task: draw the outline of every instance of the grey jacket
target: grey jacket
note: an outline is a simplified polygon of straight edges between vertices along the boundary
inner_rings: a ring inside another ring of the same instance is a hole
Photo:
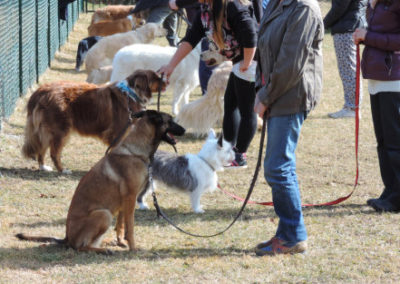
[[[271,0],[261,21],[258,40],[258,50],[259,54],[256,86],[257,94],[261,102],[269,108],[271,116],[289,115],[303,111],[309,111],[314,108],[319,100],[321,92],[323,67],[322,56],[322,43],[324,32],[323,22],[317,0],[283,0],[280,6],[279,0]],[[265,78],[264,85],[261,75],[261,70]]]

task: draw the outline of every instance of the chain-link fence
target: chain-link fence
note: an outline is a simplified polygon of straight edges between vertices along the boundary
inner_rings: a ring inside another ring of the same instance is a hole
[[[76,0],[66,6],[66,11],[62,9],[62,0],[0,0],[0,112],[0,128],[1,126],[1,119],[12,114],[16,102],[18,98],[26,93],[28,88],[34,83],[39,81],[39,76],[46,70],[59,47],[64,44],[67,39],[68,35],[79,16],[82,11],[84,11],[87,0]],[[62,13],[67,16],[64,21]]]
[[[84,0],[84,8],[86,12],[92,12],[96,10],[99,7],[106,5],[120,5],[118,4],[125,5],[132,5],[139,1],[137,0]]]

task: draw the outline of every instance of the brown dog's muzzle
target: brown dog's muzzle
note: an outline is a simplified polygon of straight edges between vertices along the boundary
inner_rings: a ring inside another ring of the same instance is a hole
[[[175,145],[176,143],[176,138],[175,140],[174,136],[182,136],[185,132],[185,128],[184,128],[178,124],[172,121],[169,123],[169,127],[166,130],[166,131],[162,137],[162,140],[166,142],[171,145]]]

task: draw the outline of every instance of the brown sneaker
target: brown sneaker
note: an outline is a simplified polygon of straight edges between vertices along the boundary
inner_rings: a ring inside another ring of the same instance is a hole
[[[271,255],[282,254],[288,254],[305,253],[305,252],[307,248],[307,243],[306,241],[302,241],[297,243],[293,246],[285,246],[285,241],[282,240],[275,237],[270,240],[269,241],[258,244],[255,250],[257,256]]]

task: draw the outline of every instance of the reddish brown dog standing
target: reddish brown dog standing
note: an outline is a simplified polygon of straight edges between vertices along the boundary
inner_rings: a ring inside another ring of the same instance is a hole
[[[106,86],[99,86],[87,83],[63,82],[56,82],[43,85],[33,93],[28,102],[27,109],[27,121],[25,129],[25,141],[22,151],[25,157],[37,160],[41,170],[53,170],[49,167],[44,165],[45,152],[50,148],[50,155],[55,166],[59,172],[63,172],[63,167],[60,159],[62,150],[71,132],[75,131],[81,135],[95,137],[100,139],[109,146],[126,125],[129,118],[129,109],[133,112],[143,110],[150,100],[153,92],[157,92],[160,88],[165,91],[166,84],[151,70],[138,70],[125,80]]]
[[[19,239],[44,242],[53,242],[66,245],[80,251],[93,251],[101,253],[111,253],[106,249],[100,247],[103,236],[112,223],[113,217],[119,215],[117,227],[118,233],[122,233],[122,225],[125,230],[124,238],[128,241],[129,250],[135,250],[134,233],[134,212],[137,195],[148,185],[149,175],[148,170],[151,158],[162,140],[174,146],[175,142],[174,135],[184,135],[185,129],[175,123],[170,115],[151,110],[134,113],[132,123],[127,129],[121,141],[104,157],[81,179],[73,196],[69,209],[66,224],[66,239],[58,239],[51,237],[36,237],[20,234],[16,235]],[[123,220],[123,224],[118,223]]]
[[[126,18],[131,12],[135,7],[135,5],[109,5],[107,6],[102,8],[96,9],[92,16],[91,24],[99,22],[108,20],[109,21],[124,18]]]

